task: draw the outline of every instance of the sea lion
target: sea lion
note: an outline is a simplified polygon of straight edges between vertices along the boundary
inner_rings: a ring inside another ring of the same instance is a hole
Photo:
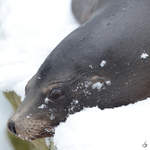
[[[34,76],[28,83],[25,90],[26,94],[25,99],[14,115],[10,119],[8,123],[8,127],[11,132],[20,137],[27,140],[31,140],[44,137],[52,136],[54,132],[53,128],[66,119],[69,114],[72,114],[81,110],[85,107],[92,107],[97,106],[102,109],[107,108],[111,108],[129,104],[142,100],[150,96],[150,32],[150,0],[102,0],[93,1],[99,3],[99,8],[95,8],[95,6],[89,4],[94,0],[88,0],[88,4],[86,0],[73,0],[73,11],[77,19],[82,25],[65,38],[49,55]],[[88,14],[85,14],[84,5],[90,10]],[[78,10],[76,8],[78,3]]]

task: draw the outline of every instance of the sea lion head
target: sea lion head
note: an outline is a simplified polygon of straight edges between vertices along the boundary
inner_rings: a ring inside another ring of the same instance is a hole
[[[150,96],[149,88],[150,86],[150,80],[149,76],[150,72],[150,50],[149,48],[150,38],[149,26],[150,28],[149,11],[149,1],[140,2],[131,1],[130,5],[123,1],[117,1],[117,3],[109,3],[105,9],[101,11],[80,27],[64,39],[52,52],[46,59],[38,71],[28,83],[26,86],[26,92],[25,99],[16,112],[9,120],[8,125],[9,130],[18,136],[24,139],[31,140],[38,138],[53,136],[54,132],[54,129],[60,122],[65,121],[68,115],[79,111],[86,107],[98,106],[103,109],[106,108],[112,108],[137,102],[137,101],[145,99]],[[142,52],[147,55],[144,59],[142,56]],[[140,18],[134,16],[141,16]]]
[[[92,84],[98,77],[93,78],[92,66],[89,66],[89,64],[86,60],[80,60],[80,57],[76,57],[77,53],[76,55],[75,48],[77,47],[72,46],[73,42],[74,41],[69,38],[63,41],[47,58],[38,71],[27,84],[25,88],[25,98],[23,102],[15,113],[10,119],[8,123],[8,127],[11,132],[20,137],[27,140],[31,140],[39,138],[52,136],[54,133],[54,129],[58,124],[66,119],[68,115],[81,110],[83,107],[96,105],[96,103],[90,101],[91,96],[92,97],[93,93],[91,92],[92,88]],[[101,78],[102,83],[105,79]]]

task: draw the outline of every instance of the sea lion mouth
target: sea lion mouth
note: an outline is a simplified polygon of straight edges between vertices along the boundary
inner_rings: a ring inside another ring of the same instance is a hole
[[[23,140],[30,141],[41,138],[52,137],[54,135],[55,131],[55,129],[53,128],[45,128],[44,130],[38,133],[34,134],[30,133],[30,134],[26,132],[22,133],[19,133],[15,134],[15,136]],[[10,130],[8,131],[12,133]]]
[[[55,128],[52,126],[51,125],[49,122],[42,120],[22,119],[24,120],[19,120],[15,122],[16,121],[10,120],[9,120],[7,125],[8,127],[9,132],[10,132],[16,136],[17,137],[21,138],[21,139],[29,141],[41,138],[50,137],[52,137],[53,136],[55,132]]]

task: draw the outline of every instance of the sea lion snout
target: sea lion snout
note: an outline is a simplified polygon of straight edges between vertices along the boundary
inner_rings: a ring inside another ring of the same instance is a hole
[[[48,136],[50,137],[51,136],[54,134],[54,130],[49,124],[47,121],[41,120],[26,119],[24,117],[24,119],[19,121],[19,120],[15,122],[15,121],[10,120],[8,123],[8,127],[10,132],[11,132],[15,135],[24,140],[33,140],[37,138],[40,138]]]
[[[37,114],[34,113],[30,111],[31,112],[27,114],[27,112],[19,112],[17,111],[10,119],[8,122],[8,127],[9,131],[18,137],[24,140],[33,140],[37,138],[48,137],[52,136],[54,134],[54,130],[52,124],[53,124],[50,119],[54,119],[54,113],[52,118],[50,113],[41,113],[37,112]]]
[[[59,85],[60,84],[55,84],[55,86],[52,84],[48,86],[44,85],[40,85],[40,87],[37,91],[31,89],[37,89],[33,86],[37,86],[37,84],[38,80],[32,79],[31,79],[27,85],[26,90],[26,95],[24,100],[12,117],[9,119],[8,123],[8,127],[9,131],[18,137],[19,137],[25,140],[33,140],[39,138],[48,137],[53,136],[54,132],[54,127],[58,125],[61,121],[65,120],[66,113],[67,113],[62,105],[64,106],[65,101],[67,101],[64,92]]]

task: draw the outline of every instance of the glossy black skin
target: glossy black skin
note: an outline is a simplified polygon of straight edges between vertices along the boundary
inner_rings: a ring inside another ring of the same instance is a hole
[[[140,58],[141,54],[145,52],[150,54],[150,50],[149,46],[150,42],[150,18],[148,17],[150,14],[149,7],[150,9],[150,1],[146,0],[142,1],[138,0],[131,0],[127,1],[121,0],[123,1],[113,1],[113,3],[109,3],[103,12],[99,13],[94,17],[90,21],[83,25],[72,33],[58,45],[54,51],[48,56],[46,60],[41,67],[38,73],[39,75],[42,71],[48,76],[44,78],[44,82],[48,83],[55,80],[65,81],[64,85],[69,88],[67,90],[67,94],[74,85],[74,80],[80,81],[87,80],[92,76],[96,75],[107,78],[111,80],[112,84],[109,88],[102,92],[98,95],[99,103],[96,102],[97,98],[93,94],[90,98],[90,100],[101,108],[112,107],[130,103],[138,100],[143,99],[150,95],[149,89],[150,83],[150,79],[149,75],[150,71],[150,57],[144,60]],[[107,60],[107,65],[101,69],[99,66],[101,60]],[[89,64],[90,65],[94,66],[94,69],[89,68]],[[69,97],[73,96],[71,90]],[[86,99],[86,97],[82,97],[81,100]],[[45,70],[45,68],[49,68],[49,70]],[[71,80],[68,83],[67,80]],[[80,97],[76,98],[80,100]],[[87,99],[84,105],[86,105]]]
[[[107,108],[111,108],[129,104],[142,100],[150,96],[150,56],[145,59],[141,59],[141,54],[146,53],[150,55],[150,0],[110,0],[102,3],[101,7],[97,8],[94,13],[89,14],[89,20],[74,31],[68,36],[54,49],[41,66],[37,73],[28,83],[26,89],[26,96],[24,101],[16,113],[20,114],[20,119],[27,114],[33,114],[33,119],[36,118],[47,121],[49,126],[54,127],[66,119],[69,114],[77,112],[83,109],[83,107],[90,107],[97,106],[102,109]],[[87,95],[83,92],[84,88],[78,90],[74,90],[79,86],[79,84],[88,81],[93,83],[101,81],[104,82],[107,80],[111,81],[111,85],[107,86],[103,90],[99,92],[95,89],[88,87],[88,91],[92,94]],[[51,93],[53,89],[59,89],[63,90],[63,95],[56,99],[52,99],[47,105],[47,108],[41,110],[36,108],[44,103],[44,99]],[[73,100],[78,100],[79,104],[70,111]],[[102,60],[108,61],[104,67],[99,67]],[[55,119],[50,121],[48,118],[51,113],[54,113]],[[40,135],[35,138],[48,136],[49,135],[40,136]],[[93,81],[92,78],[96,76],[98,77]],[[74,12],[76,17],[77,12]],[[88,67],[92,65],[92,68]]]

